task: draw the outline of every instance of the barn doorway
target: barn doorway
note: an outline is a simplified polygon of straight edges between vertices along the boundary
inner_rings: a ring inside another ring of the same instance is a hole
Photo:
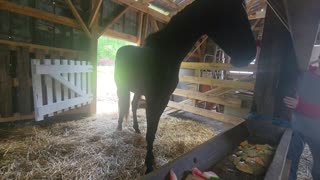
[[[98,40],[97,59],[98,63],[97,72],[97,114],[108,114],[117,112],[117,103],[116,86],[114,80],[114,66],[116,54],[118,49],[123,46],[128,45],[136,45],[136,44],[126,41],[105,36],[101,36]]]

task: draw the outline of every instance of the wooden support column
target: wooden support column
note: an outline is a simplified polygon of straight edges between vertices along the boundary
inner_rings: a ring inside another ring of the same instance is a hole
[[[7,47],[3,46],[0,46],[0,113],[1,117],[9,117],[13,115],[12,103],[12,79],[10,75],[10,51]]]
[[[29,49],[27,48],[21,48],[21,47],[17,49],[17,73],[16,71],[18,82],[19,82],[18,89],[18,112],[23,115],[27,115],[31,114],[33,108],[32,107],[32,103],[31,88],[30,84],[31,80],[30,71],[30,66]]]
[[[284,106],[282,99],[285,95],[290,96],[294,95],[295,84],[298,74],[298,66],[294,54],[290,34],[286,28],[281,22],[273,11],[268,8],[266,14],[262,44],[261,54],[258,63],[257,77],[254,96],[254,103],[252,111],[263,114],[276,116],[286,118],[288,118],[289,114]]]

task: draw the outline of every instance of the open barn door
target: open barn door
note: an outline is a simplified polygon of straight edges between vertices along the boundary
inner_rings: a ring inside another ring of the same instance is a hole
[[[55,60],[47,59],[44,60],[44,64],[40,64],[40,59],[33,59],[31,62],[32,76],[33,90],[34,102],[35,116],[35,120],[38,121],[43,120],[46,115],[50,116],[49,117],[59,113],[67,111],[76,107],[80,107],[91,103],[92,99],[91,84],[91,75],[93,68],[91,64],[87,62],[83,61],[66,60],[62,60],[62,64],[59,59]]]

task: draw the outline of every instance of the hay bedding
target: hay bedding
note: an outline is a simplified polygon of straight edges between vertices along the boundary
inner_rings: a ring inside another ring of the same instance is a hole
[[[146,149],[145,135],[146,127],[144,112],[138,111],[140,128],[142,132],[142,135],[135,134],[133,129],[131,128],[132,120],[127,123],[123,131],[119,132],[115,131],[117,124],[117,114],[99,116],[95,119],[90,118],[82,120],[45,125],[36,125],[6,129],[0,129],[0,175],[1,179],[135,179],[142,175],[145,171],[144,160]],[[207,140],[211,138],[214,134],[212,130],[204,124],[197,123],[191,120],[183,120],[167,116],[165,116],[161,119],[154,147],[156,162],[158,167],[165,164]]]

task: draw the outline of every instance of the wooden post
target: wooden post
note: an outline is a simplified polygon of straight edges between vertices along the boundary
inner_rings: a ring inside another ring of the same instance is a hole
[[[298,66],[295,58],[290,35],[287,29],[286,29],[272,10],[268,8],[266,14],[262,44],[261,54],[258,63],[257,77],[254,96],[254,104],[252,110],[262,114],[273,115],[279,116],[285,109],[282,99],[284,95],[290,96],[294,94],[295,84],[298,74]]]
[[[7,47],[1,46],[0,47],[0,113],[1,117],[8,117],[12,116],[13,112],[12,107],[12,79],[9,72],[10,72],[10,51]]]
[[[31,104],[32,99],[31,94],[31,88],[30,84],[31,80],[30,73],[30,68],[29,49],[27,48],[18,48],[17,51],[17,78],[19,83],[18,90],[18,112],[24,115],[29,114],[32,112],[32,102]]]

